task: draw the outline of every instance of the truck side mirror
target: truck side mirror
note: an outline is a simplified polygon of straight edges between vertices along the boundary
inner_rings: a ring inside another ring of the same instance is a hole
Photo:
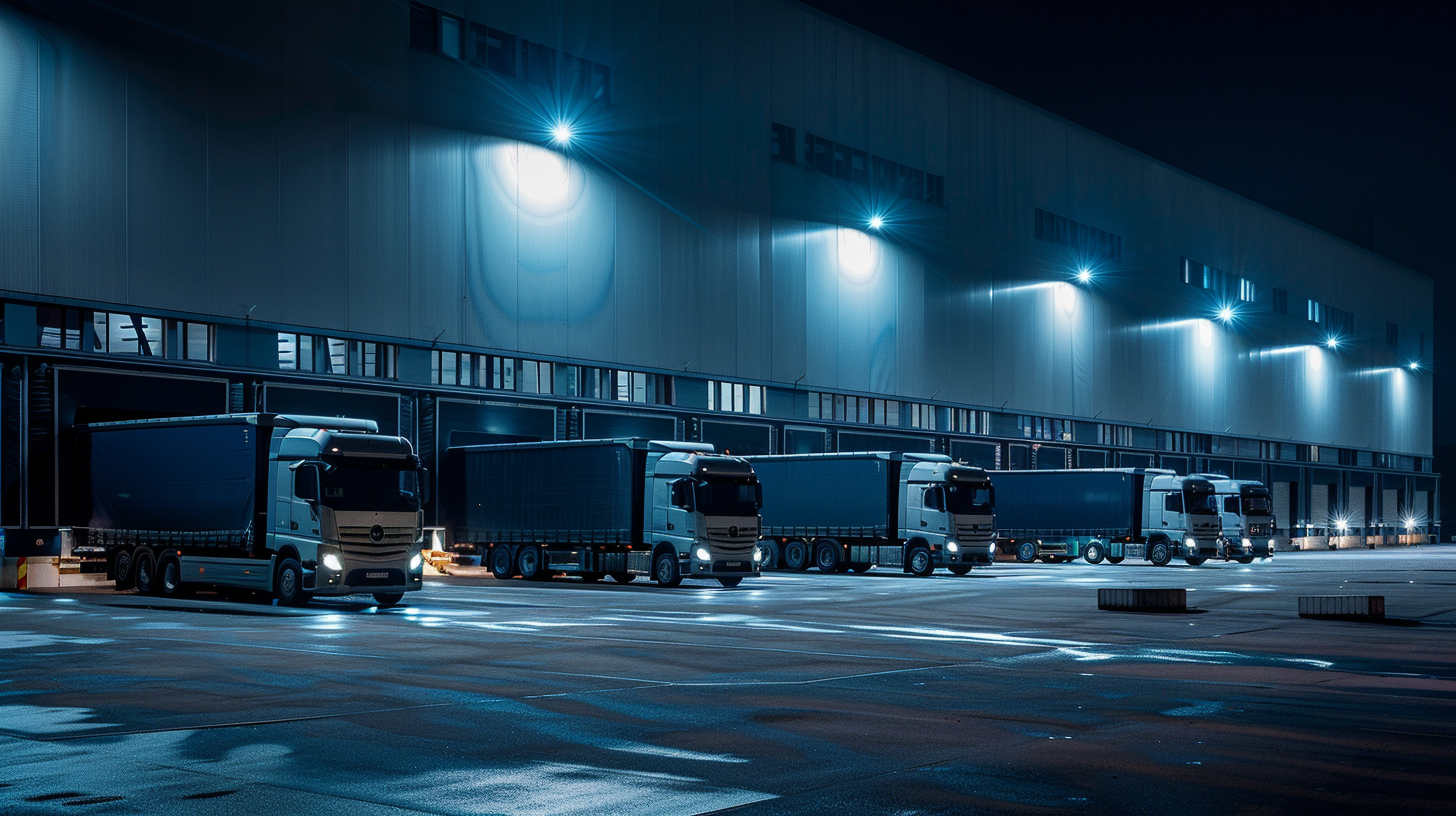
[[[685,510],[692,511],[694,507],[692,484],[691,480],[682,479],[672,483],[670,500],[672,505]]]
[[[430,502],[431,487],[430,478],[430,472],[428,468],[420,467],[418,474],[420,497],[420,503],[423,504]]]
[[[302,499],[311,504],[317,504],[320,498],[319,475],[318,467],[311,465],[301,465],[294,470],[294,495],[298,498]]]
[[[763,506],[763,491],[761,483],[755,483],[754,486],[755,504],[756,508],[761,510]]]

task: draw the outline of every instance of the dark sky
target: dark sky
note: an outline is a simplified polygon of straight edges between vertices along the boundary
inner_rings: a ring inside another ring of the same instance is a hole
[[[985,6],[924,0],[808,0],[807,4],[1236,193],[1408,265],[1436,279],[1436,351],[1456,349],[1456,321],[1439,319],[1456,301],[1456,277],[1435,244],[1453,237],[1456,133],[1456,64],[1450,24],[1438,4],[1240,8],[1231,5],[1162,7],[1010,3]],[[1456,445],[1456,424],[1439,420],[1456,410],[1456,384],[1436,359],[1436,444]]]

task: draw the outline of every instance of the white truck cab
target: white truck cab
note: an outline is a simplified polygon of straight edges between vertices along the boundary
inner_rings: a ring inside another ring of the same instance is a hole
[[[1147,536],[1150,552],[1161,542],[1168,548],[1166,558],[1161,555],[1151,559],[1155,563],[1180,555],[1191,565],[1201,564],[1210,558],[1221,556],[1222,521],[1213,484],[1205,478],[1181,476],[1170,470],[1149,469],[1147,473],[1145,492],[1143,527]]]
[[[1223,523],[1223,556],[1243,564],[1252,563],[1255,558],[1271,558],[1275,549],[1277,524],[1273,515],[1271,493],[1262,482],[1251,480],[1238,480],[1215,474],[1198,474],[1213,484]]]

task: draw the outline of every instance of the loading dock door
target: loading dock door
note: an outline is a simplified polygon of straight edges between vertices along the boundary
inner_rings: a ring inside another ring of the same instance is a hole
[[[1272,487],[1273,509],[1276,526],[1287,531],[1292,535],[1295,520],[1291,512],[1291,497],[1290,482],[1273,482]]]

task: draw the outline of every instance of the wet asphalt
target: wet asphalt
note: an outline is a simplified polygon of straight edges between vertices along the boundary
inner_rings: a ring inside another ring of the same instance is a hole
[[[645,584],[498,581],[485,577],[438,577],[396,609],[378,609],[363,599],[321,600],[299,610],[210,594],[170,601],[108,591],[0,593],[0,813],[625,814],[781,814],[1102,813],[1449,812],[1456,785],[1456,546],[1413,549],[1281,554],[1269,563],[1188,566],[998,564],[965,576],[769,574],[731,590],[693,581],[670,591]],[[1095,589],[1106,586],[1184,587],[1192,610],[1181,614],[1098,612]],[[1296,597],[1315,594],[1382,594],[1389,618],[1383,623],[1299,619]]]

